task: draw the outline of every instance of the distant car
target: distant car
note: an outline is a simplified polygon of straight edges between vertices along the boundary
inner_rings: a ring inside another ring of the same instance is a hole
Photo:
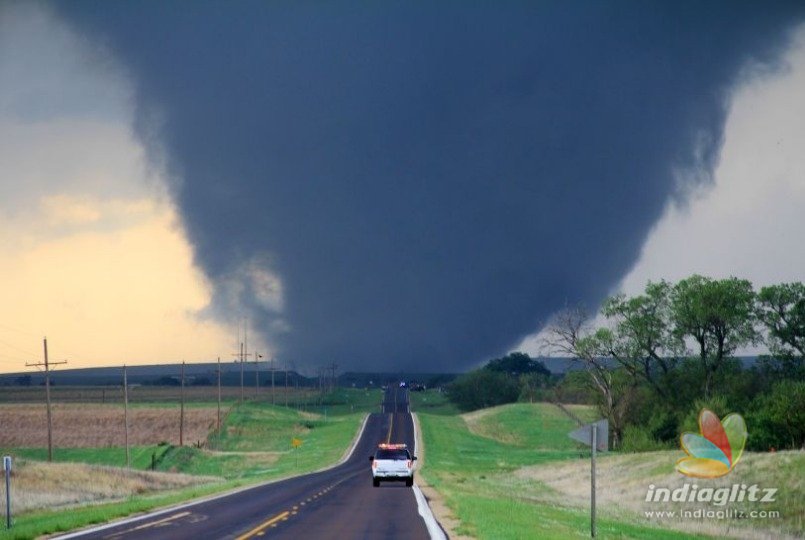
[[[405,388],[406,387],[406,383],[405,381],[401,381],[399,384],[400,389],[401,388]]]
[[[379,444],[375,454],[368,458],[372,464],[373,487],[379,487],[381,481],[405,481],[406,486],[411,487],[413,484],[413,478],[414,474],[413,463],[417,458],[411,455],[405,444]]]

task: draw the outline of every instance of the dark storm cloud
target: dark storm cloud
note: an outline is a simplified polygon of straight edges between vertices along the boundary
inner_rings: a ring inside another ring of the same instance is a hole
[[[285,301],[282,315],[259,300],[260,294],[247,285],[237,298],[250,307],[258,329],[281,346],[284,358],[314,366],[334,359],[346,368],[442,370],[460,368],[508,349],[566,302],[596,303],[631,266],[645,237],[675,189],[674,171],[713,168],[721,142],[729,92],[749,60],[773,64],[803,10],[792,4],[720,2],[653,3],[545,2],[498,5],[357,3],[309,5],[297,2],[143,3],[61,3],[57,8],[91,39],[115,52],[135,77],[142,137],[147,138],[153,116],[160,118],[158,146],[176,177],[175,195],[200,265],[218,286],[218,310],[233,306],[226,285],[252,267],[270,268],[283,281]],[[277,333],[280,317],[291,329]]]

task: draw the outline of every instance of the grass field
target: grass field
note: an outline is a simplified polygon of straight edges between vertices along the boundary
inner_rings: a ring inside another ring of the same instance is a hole
[[[208,446],[216,450],[187,447],[170,449],[160,463],[160,469],[164,470],[206,475],[213,474],[229,479],[256,477],[270,477],[285,476],[304,471],[310,471],[339,460],[353,439],[365,415],[361,412],[341,415],[328,414],[327,419],[321,414],[304,412],[258,403],[247,403],[230,413],[220,433],[211,436]],[[303,442],[299,448],[293,449],[291,442],[295,438]]]
[[[674,463],[684,454],[680,451],[662,451],[636,454],[616,454],[602,455],[597,464],[597,477],[600,488],[598,499],[602,511],[633,520],[649,521],[669,527],[718,536],[734,536],[752,538],[783,538],[787,536],[801,536],[805,530],[805,451],[744,454],[735,469],[728,476],[711,480],[700,480],[683,477],[674,470]],[[541,497],[546,503],[554,503],[560,500],[578,507],[587,506],[589,499],[589,464],[576,461],[559,464],[549,467],[541,466],[529,467],[518,470],[512,483],[523,485],[522,492],[527,493],[536,485],[547,487],[549,491]],[[674,490],[687,484],[700,488],[731,489],[734,484],[756,485],[760,488],[776,488],[775,501],[767,503],[740,501],[723,505],[709,505],[696,502],[645,502],[650,485]],[[680,514],[684,511],[694,512],[703,507],[723,511],[742,512],[744,516],[750,516],[752,511],[779,512],[779,518],[767,519],[714,520],[694,519],[683,520],[656,513],[671,511]]]
[[[459,416],[419,413],[426,453],[422,477],[443,496],[452,515],[458,522],[453,534],[485,539],[526,538],[568,538],[589,536],[589,451],[568,438],[567,434],[578,425],[552,404],[512,404]],[[707,536],[778,538],[802,533],[803,507],[802,501],[804,456],[803,452],[748,455],[725,482],[753,483],[781,488],[778,495],[784,519],[775,522],[715,520],[650,519],[642,512],[648,485],[678,487],[686,480],[673,470],[675,461],[682,451],[642,454],[602,455],[598,462],[598,536],[604,538],[687,538]],[[595,419],[594,410],[575,406],[573,412],[586,422]],[[673,506],[660,506],[652,510],[675,510]]]
[[[438,391],[430,390],[423,392],[410,392],[410,408],[412,412],[436,415],[454,415],[460,412],[453,403],[449,401],[444,393]]]
[[[226,415],[220,433],[215,430],[215,410],[201,404],[186,409],[186,415],[194,413],[202,414],[204,431],[201,447],[166,444],[137,445],[131,448],[133,471],[104,468],[137,477],[152,465],[152,455],[156,460],[156,470],[171,473],[162,478],[189,478],[197,480],[186,484],[155,481],[147,490],[135,483],[120,482],[120,492],[97,489],[96,468],[54,469],[57,473],[44,476],[44,489],[65,504],[110,503],[70,509],[70,512],[43,510],[52,506],[43,502],[39,509],[29,504],[21,508],[11,533],[0,532],[0,538],[27,538],[95,523],[230,488],[266,480],[306,473],[335,463],[343,456],[356,435],[367,410],[377,410],[381,393],[350,389],[327,395],[298,393],[297,403],[289,402],[289,407],[270,405],[270,397],[236,406]],[[81,462],[87,464],[121,466],[125,465],[125,451],[119,446],[66,448],[56,445],[53,458],[58,462]],[[25,460],[25,466],[68,466],[64,464],[42,464],[32,460],[47,458],[45,447],[4,447],[0,451]],[[132,408],[129,414],[155,415],[172,419],[179,412],[176,404],[157,402]],[[122,425],[122,408],[110,405],[90,404],[76,407],[92,411],[89,415],[106,412]],[[0,406],[13,413],[33,406],[26,404]],[[19,497],[36,500],[21,483]],[[303,442],[298,449],[292,448],[291,442],[294,437]],[[76,405],[58,405],[68,410]],[[75,426],[91,426],[80,421]],[[160,494],[153,494],[158,490],[168,490]],[[88,437],[99,437],[89,432]],[[80,471],[67,474],[62,471]]]
[[[566,434],[578,425],[556,407],[549,404],[514,404],[461,416],[418,413],[425,443],[426,458],[422,474],[427,482],[445,498],[448,507],[460,523],[454,534],[485,539],[554,538],[589,537],[589,513],[575,506],[555,503],[544,504],[531,493],[523,493],[516,472],[524,467],[545,464],[549,466],[565,462],[587,463],[586,456]],[[601,515],[598,526],[598,535],[603,538],[690,538],[690,535],[622,521]],[[590,416],[593,412],[580,409],[575,413]]]

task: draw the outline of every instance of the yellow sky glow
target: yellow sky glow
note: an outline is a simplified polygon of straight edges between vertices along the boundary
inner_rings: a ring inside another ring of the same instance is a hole
[[[64,24],[46,5],[37,3],[0,3],[0,222],[0,372],[28,371],[24,363],[42,361],[42,337],[47,336],[53,359],[68,358],[70,367],[214,360],[218,355],[231,360],[236,330],[200,315],[211,300],[211,285],[193,262],[193,253],[176,210],[167,194],[165,177],[159,165],[149,162],[145,148],[134,132],[134,88],[125,69],[115,59]]]
[[[210,286],[192,263],[192,252],[171,206],[155,200],[104,201],[58,195],[41,199],[39,213],[29,217],[26,223],[5,224],[0,235],[0,321],[8,327],[0,327],[0,339],[16,348],[0,343],[0,372],[23,370],[24,351],[40,351],[40,340],[32,335],[38,331],[47,337],[55,358],[69,357],[72,366],[156,363],[183,360],[191,361],[208,360],[228,354],[232,335],[229,330],[212,321],[200,319],[197,315],[210,301]],[[10,328],[25,329],[15,333]]]

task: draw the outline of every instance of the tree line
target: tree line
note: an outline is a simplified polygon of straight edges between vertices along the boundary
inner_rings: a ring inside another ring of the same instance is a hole
[[[736,278],[716,279],[695,275],[675,283],[649,281],[643,293],[635,296],[617,295],[606,299],[595,318],[581,307],[569,307],[556,314],[543,332],[543,351],[568,357],[584,368],[561,378],[523,373],[503,376],[490,365],[459,378],[450,389],[451,398],[463,409],[492,405],[496,399],[515,400],[529,398],[571,400],[594,404],[610,423],[613,446],[635,451],[674,446],[681,431],[698,431],[696,420],[700,409],[706,406],[721,416],[734,411],[745,416],[749,431],[748,448],[758,450],[801,448],[805,443],[805,285],[799,282],[766,286],[756,292],[749,281]],[[770,351],[749,368],[742,366],[734,353],[751,345],[765,347]],[[472,382],[479,393],[472,402],[467,395]]]

